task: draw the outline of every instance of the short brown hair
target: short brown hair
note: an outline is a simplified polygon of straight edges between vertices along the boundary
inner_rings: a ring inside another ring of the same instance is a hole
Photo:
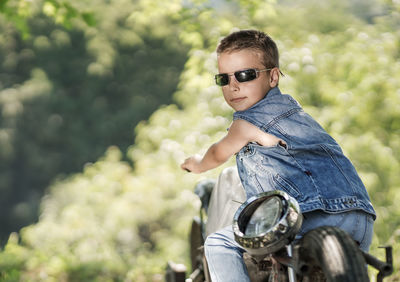
[[[242,30],[240,31],[234,32],[222,39],[219,44],[217,48],[217,54],[219,55],[225,52],[229,52],[238,51],[246,49],[251,49],[256,51],[260,51],[262,55],[262,63],[266,68],[270,68],[279,67],[279,54],[278,49],[274,41],[268,35],[263,32],[255,30]]]

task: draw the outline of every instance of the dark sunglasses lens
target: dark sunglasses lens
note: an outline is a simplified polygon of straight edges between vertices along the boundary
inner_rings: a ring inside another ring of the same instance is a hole
[[[247,69],[249,70],[238,71],[234,73],[235,77],[236,78],[238,82],[244,82],[253,80],[257,77],[257,73],[255,69]]]
[[[229,84],[229,78],[228,74],[219,74],[215,75],[215,80],[216,84],[220,86],[224,86],[228,84]]]

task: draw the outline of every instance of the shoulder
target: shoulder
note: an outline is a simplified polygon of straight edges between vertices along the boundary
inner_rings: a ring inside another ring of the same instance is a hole
[[[244,133],[251,127],[249,126],[254,126],[249,122],[243,119],[234,119],[232,123],[229,128],[229,132],[233,133],[237,132],[240,133]]]
[[[237,119],[232,122],[232,123],[229,129],[229,133],[236,136],[240,136],[244,137],[247,141],[251,141],[251,138],[254,138],[260,132],[260,128],[259,128],[255,125],[245,120],[241,119]]]

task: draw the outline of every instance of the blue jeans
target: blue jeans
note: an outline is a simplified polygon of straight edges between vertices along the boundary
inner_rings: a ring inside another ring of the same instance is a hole
[[[245,282],[250,281],[248,274],[247,269],[243,260],[243,252],[246,251],[235,242],[233,233],[232,226],[227,226],[221,230],[209,235],[205,242],[205,253],[212,281],[217,282],[227,281],[232,282]],[[351,237],[359,243],[362,250],[368,252],[372,240],[373,232],[373,220],[372,216],[362,211],[355,210],[336,214],[331,214],[320,211],[315,211],[303,214],[304,218],[302,227],[297,238],[298,239],[308,231],[323,225],[336,226],[349,233]]]

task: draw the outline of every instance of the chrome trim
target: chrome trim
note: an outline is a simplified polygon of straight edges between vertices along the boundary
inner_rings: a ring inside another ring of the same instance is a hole
[[[303,219],[298,202],[283,191],[275,190],[274,191],[264,192],[250,198],[238,208],[234,216],[233,223],[233,228],[235,240],[242,247],[250,254],[254,256],[263,256],[278,251],[293,240],[295,236],[300,229]],[[251,215],[262,202],[273,196],[277,196],[281,199],[283,208],[282,215],[275,225],[265,232],[256,236],[247,236],[240,230],[245,230],[245,226],[239,226],[247,223]],[[247,222],[242,222],[247,220]]]

